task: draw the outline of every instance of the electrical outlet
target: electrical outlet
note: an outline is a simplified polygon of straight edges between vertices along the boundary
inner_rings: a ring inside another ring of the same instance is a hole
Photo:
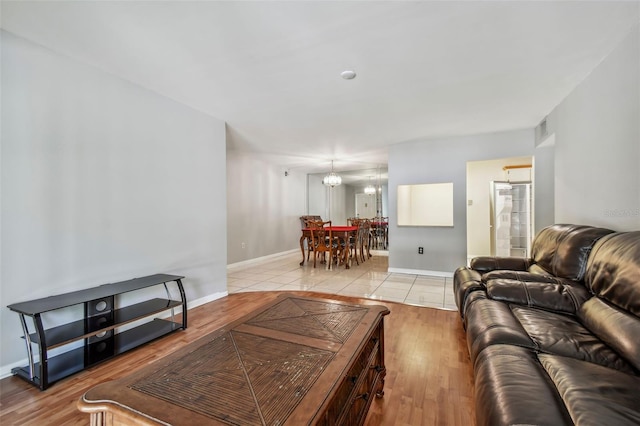
[[[425,253],[424,252],[424,248],[423,247],[419,247],[418,249],[418,253],[421,254]]]
[[[246,248],[246,243],[244,242],[241,243],[241,248],[244,249]]]

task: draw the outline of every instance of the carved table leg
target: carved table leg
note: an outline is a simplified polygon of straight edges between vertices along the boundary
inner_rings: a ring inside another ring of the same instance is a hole
[[[376,391],[376,397],[381,399],[384,395],[384,385],[386,373],[386,368],[384,367],[379,367],[377,368],[382,368],[378,382],[378,383]]]
[[[304,234],[300,237],[300,247],[302,255],[302,261],[300,262],[300,266],[304,265],[305,260],[304,247],[304,241],[306,238]]]

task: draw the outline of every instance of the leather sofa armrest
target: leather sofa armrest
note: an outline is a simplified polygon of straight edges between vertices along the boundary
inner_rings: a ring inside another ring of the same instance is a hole
[[[475,270],[483,274],[495,270],[527,271],[528,269],[533,263],[532,259],[528,258],[512,257],[497,257],[483,256],[481,257],[476,257],[472,259],[470,265],[471,269]]]
[[[456,304],[462,317],[464,316],[466,300],[470,293],[479,290],[484,290],[485,288],[484,284],[482,283],[481,276],[477,271],[466,267],[460,267],[454,272],[453,289]]]

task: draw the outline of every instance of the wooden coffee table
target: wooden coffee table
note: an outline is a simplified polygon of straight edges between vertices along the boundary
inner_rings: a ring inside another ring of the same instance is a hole
[[[91,425],[193,425],[214,424],[243,425],[362,424],[374,395],[382,397],[386,371],[384,361],[384,331],[383,318],[390,313],[385,306],[359,305],[319,298],[305,298],[285,293],[273,302],[206,336],[128,377],[98,385],[84,394],[78,404],[80,410],[91,414]]]

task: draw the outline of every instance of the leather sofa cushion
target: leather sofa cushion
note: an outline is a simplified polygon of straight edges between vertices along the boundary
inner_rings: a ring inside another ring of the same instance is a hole
[[[466,331],[466,324],[467,320],[466,315],[472,308],[473,303],[478,300],[487,300],[488,298],[486,291],[474,291],[470,292],[465,302],[464,309],[463,326]]]
[[[578,359],[633,374],[634,370],[626,361],[580,323],[577,317],[545,311],[540,309],[517,306],[512,306],[512,312],[536,346],[539,351]]]
[[[486,286],[488,294],[491,299],[533,307],[538,307],[557,312],[563,312],[571,314],[575,314],[583,303],[590,298],[590,294],[582,284],[571,282],[567,284],[561,284],[553,282],[533,282],[510,279],[494,279],[487,282]]]
[[[640,338],[640,318],[634,316],[606,303],[606,302],[594,296],[582,306],[577,315],[581,321],[593,334],[597,336],[624,358],[640,373],[640,344],[637,342]],[[640,387],[637,392],[640,394]]]
[[[603,238],[594,246],[592,254],[589,259],[587,273],[585,277],[585,282],[588,288],[595,294],[622,309],[640,318],[640,231],[614,234]]]
[[[607,229],[578,225],[556,224],[545,228],[538,233],[533,241],[531,257],[538,266],[556,276],[576,281],[583,281],[588,258],[594,244],[602,237],[613,232]]]
[[[524,425],[573,425],[572,421],[552,383],[533,351],[527,349],[505,345],[496,345],[488,348],[480,353],[474,368],[475,372],[474,376],[477,426]]]
[[[472,259],[470,265],[471,268],[481,273],[484,273],[495,270],[503,270],[526,271],[531,265],[531,259],[516,257],[502,257],[480,256]]]
[[[474,362],[480,352],[490,345],[505,344],[530,348],[536,347],[523,328],[513,315],[507,304],[500,302],[478,297],[473,302],[466,314],[467,325],[466,329],[467,339],[467,344],[472,362]]]
[[[574,423],[581,426],[621,425],[640,425],[640,377],[609,369],[605,367],[569,358],[544,354],[537,355],[542,365],[549,375],[562,399]]]
[[[506,270],[495,270],[482,275],[482,280],[485,284],[494,279],[511,279],[525,281],[555,283],[562,283],[568,281],[543,272],[516,271]]]

